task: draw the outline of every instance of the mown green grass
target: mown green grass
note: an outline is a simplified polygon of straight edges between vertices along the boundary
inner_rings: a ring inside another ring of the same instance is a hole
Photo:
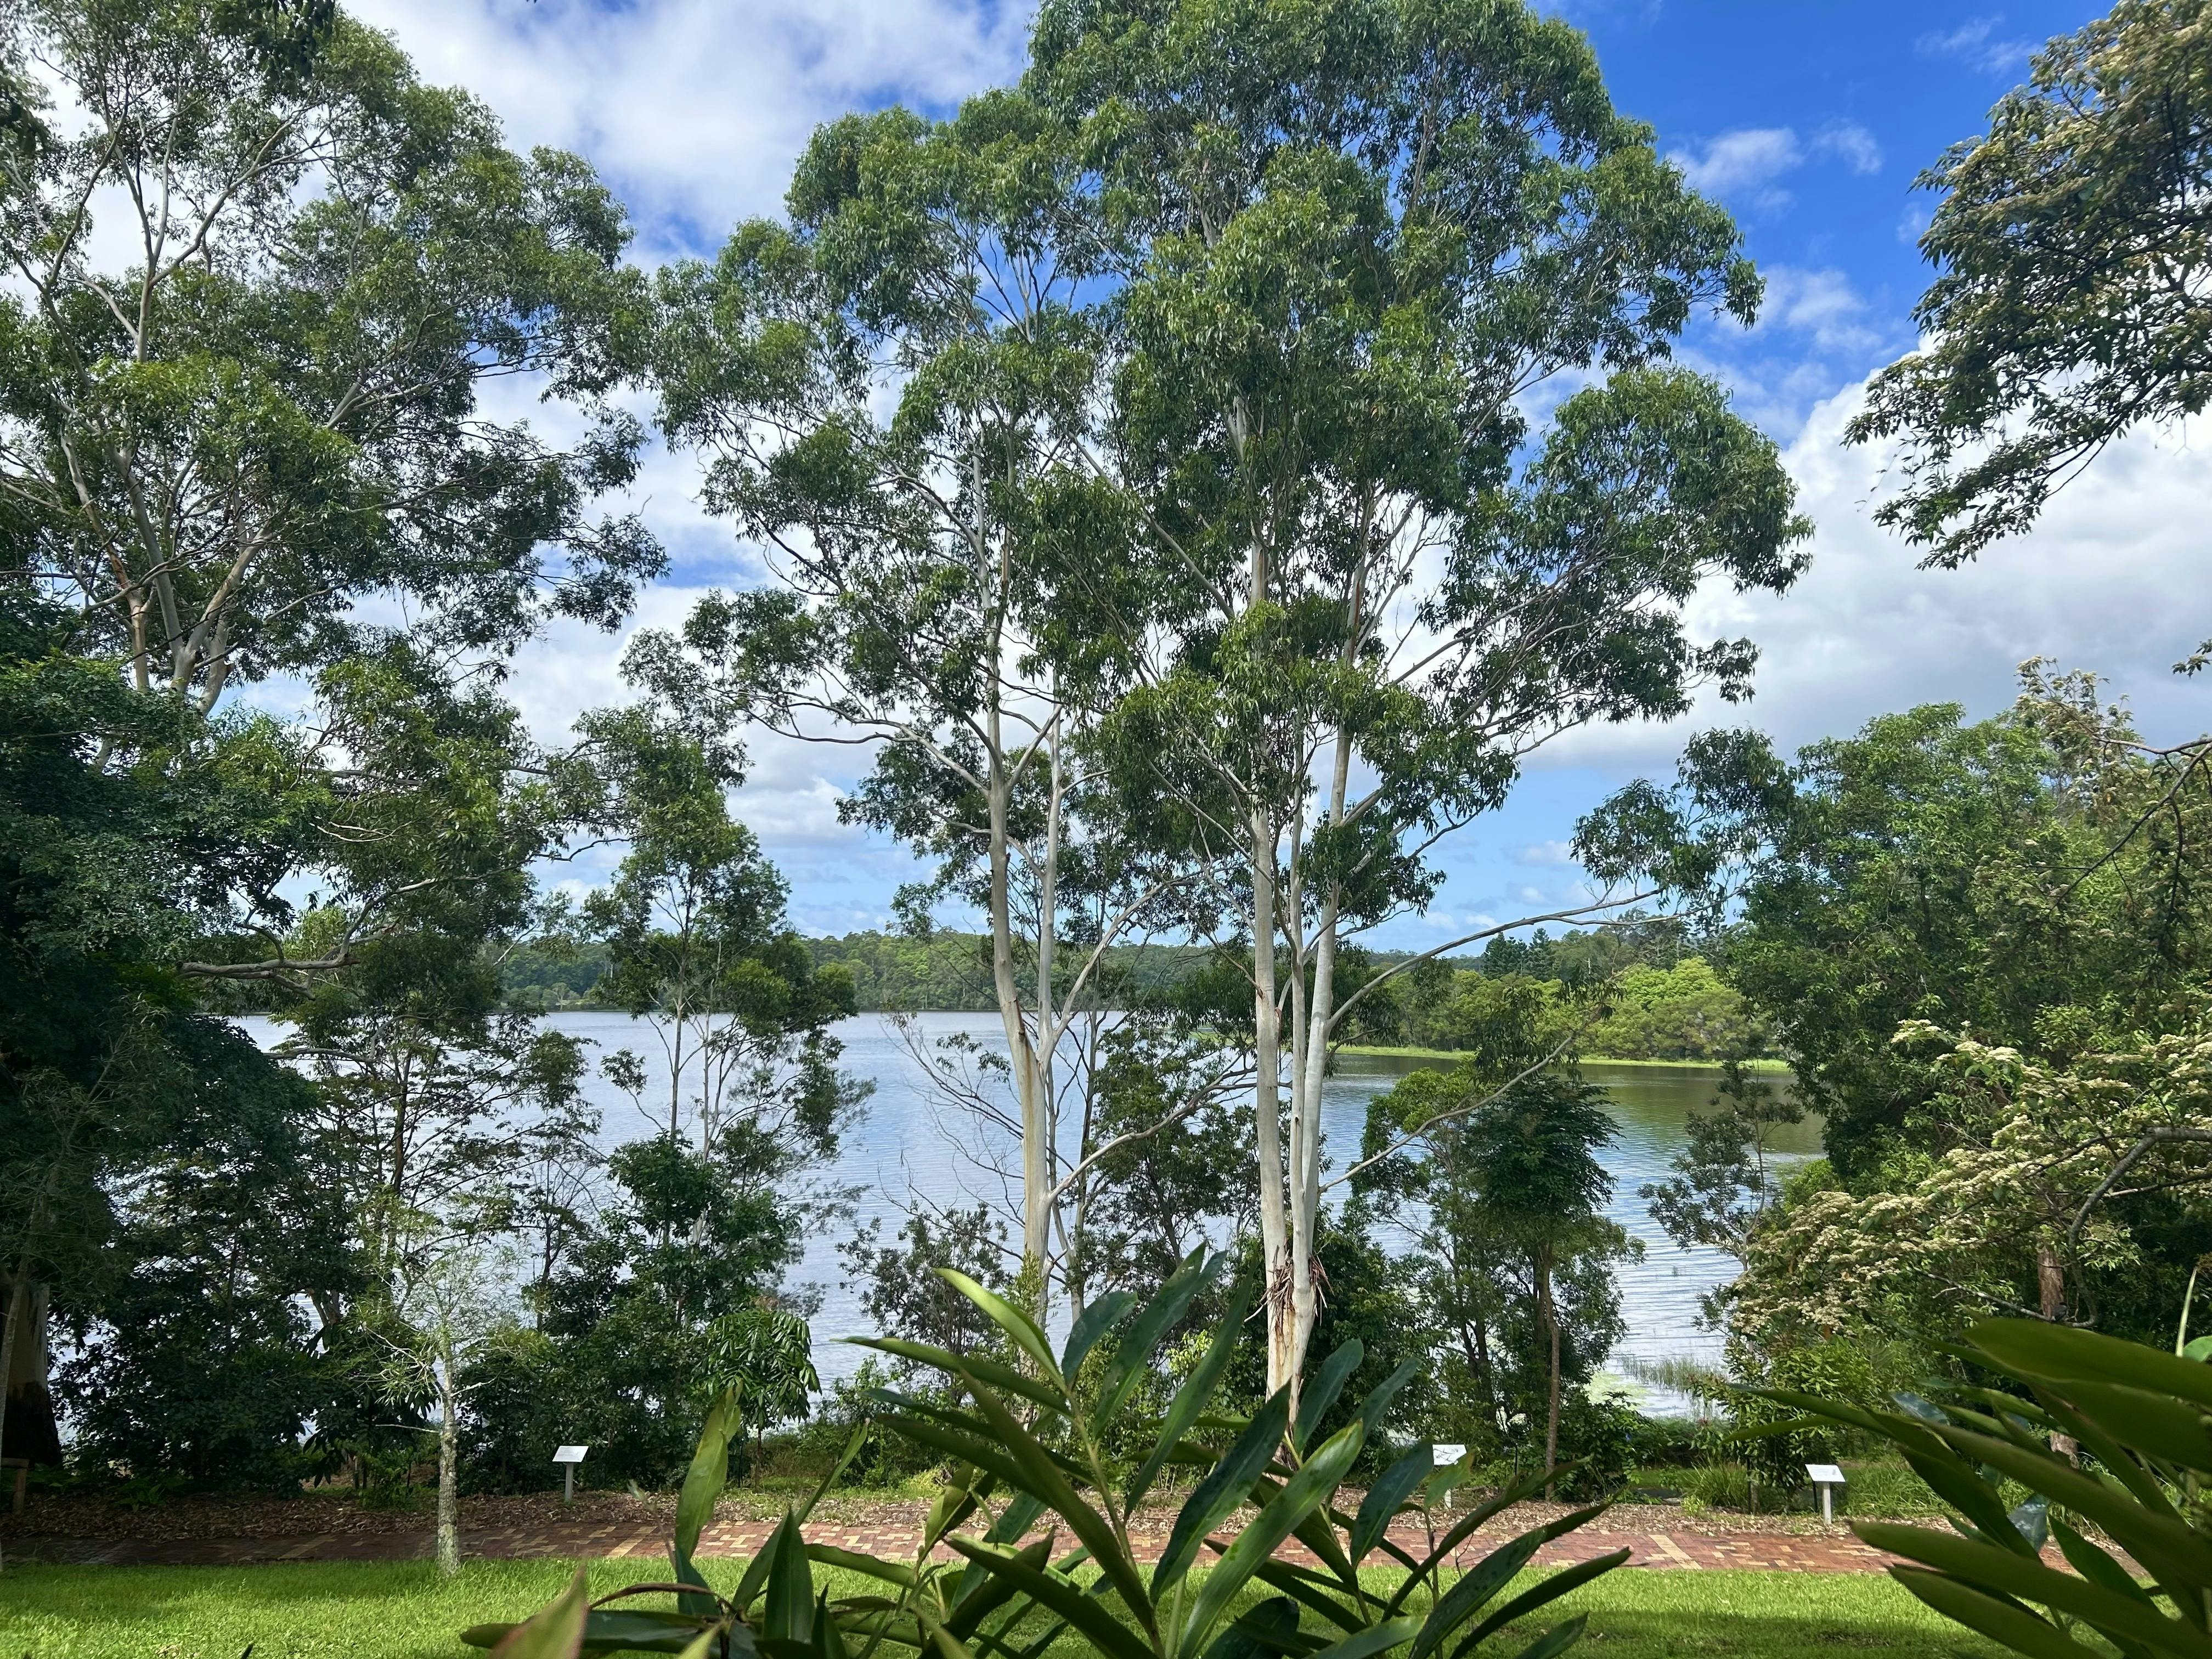
[[[455,1641],[457,1630],[472,1623],[526,1617],[564,1587],[574,1564],[538,1561],[469,1563],[456,1580],[443,1580],[429,1564],[307,1564],[214,1568],[9,1567],[0,1577],[0,1659],[237,1659],[250,1644],[255,1659],[459,1659],[477,1653]],[[1554,1619],[1587,1610],[1589,1629],[1578,1652],[1593,1659],[1793,1659],[1821,1651],[1933,1659],[1996,1651],[1938,1620],[1881,1575],[1629,1570],[1613,1572],[1547,1611],[1539,1623],[1487,1644],[1484,1652],[1510,1655]],[[595,1595],[658,1574],[653,1561],[594,1561],[589,1577]],[[738,1563],[705,1563],[710,1578],[734,1580]]]

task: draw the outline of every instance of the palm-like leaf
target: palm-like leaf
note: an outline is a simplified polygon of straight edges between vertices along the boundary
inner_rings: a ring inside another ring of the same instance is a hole
[[[1905,1414],[1865,1411],[1803,1395],[1771,1396],[1813,1415],[1856,1426],[1899,1445],[1913,1468],[1960,1512],[1955,1534],[1868,1522],[1854,1527],[1863,1539],[1910,1562],[1892,1573],[1923,1603],[2014,1651],[2051,1659],[2071,1659],[2099,1650],[2075,1639],[2076,1626],[2094,1631],[2122,1652],[2153,1659],[2212,1659],[2212,1528],[2200,1504],[2179,1501],[2212,1477],[2212,1366],[2098,1334],[2032,1321],[1993,1320],[1977,1324],[1961,1353],[1981,1369],[2012,1378],[2025,1397],[1973,1390],[1941,1411],[1911,1400]],[[2051,1507],[2091,1521],[2148,1575],[2148,1584],[2059,1514],[2048,1525],[2072,1571],[2054,1568],[2021,1533],[2025,1510],[2007,1510],[1995,1484],[2005,1476],[2022,1483]],[[2098,1463],[2094,1474],[2045,1443],[2046,1431],[2071,1434]]]

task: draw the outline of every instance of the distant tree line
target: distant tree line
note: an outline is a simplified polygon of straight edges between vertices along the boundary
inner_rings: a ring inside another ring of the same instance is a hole
[[[1766,1048],[1768,1030],[1707,958],[1721,940],[1691,937],[1680,925],[1670,922],[1494,939],[1480,955],[1438,957],[1417,964],[1368,1000],[1348,1029],[1352,1044],[1457,1052],[1479,1047],[1493,1021],[1506,1014],[1535,1020],[1582,1057],[1711,1061],[1758,1055]],[[851,974],[858,1012],[994,1012],[988,936],[941,929],[920,937],[871,931],[805,940],[817,969],[834,965]],[[609,957],[599,943],[541,940],[519,945],[503,954],[499,967],[507,1006],[524,1012],[611,1006],[600,990]],[[1218,954],[1208,947],[1147,943],[1118,945],[1103,953],[1108,981],[1134,1006],[1172,1006],[1201,984]],[[1352,952],[1347,965],[1351,977],[1394,969],[1408,961],[1407,951]]]

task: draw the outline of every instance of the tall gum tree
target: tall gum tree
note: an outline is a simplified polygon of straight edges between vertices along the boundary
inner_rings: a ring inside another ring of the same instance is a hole
[[[392,43],[325,3],[246,7],[30,0],[0,20],[0,496],[21,520],[23,563],[47,593],[82,612],[72,648],[123,659],[134,682],[214,708],[227,687],[274,672],[312,672],[364,637],[360,604],[378,598],[406,606],[414,637],[477,650],[507,646],[554,611],[610,620],[661,555],[633,518],[592,514],[596,497],[629,481],[642,431],[605,398],[641,365],[647,310],[641,276],[620,262],[629,234],[621,209],[578,157],[507,150],[489,112],[465,94],[422,86]],[[567,451],[479,406],[483,387],[520,377],[569,406],[584,435]]]
[[[709,504],[776,552],[779,586],[706,601],[678,638],[646,643],[670,686],[691,675],[687,701],[802,737],[877,745],[877,763],[846,811],[921,852],[937,874],[902,896],[911,914],[950,894],[983,913],[1018,1114],[1024,1259],[1045,1296],[1066,1179],[1060,1146],[1058,1054],[1073,1022],[1085,1018],[1109,949],[1164,903],[1174,884],[1158,860],[1130,858],[1093,815],[1084,735],[1115,672],[1112,634],[1057,613],[1056,565],[1114,565],[1125,540],[1119,501],[1085,454],[1097,387],[1097,320],[1082,290],[1098,272],[1097,228],[1083,214],[1066,133],[1016,93],[995,92],[938,125],[899,109],[841,119],[821,129],[798,165],[786,222],[741,226],[715,262],[675,266],[663,281],[663,421],[672,441],[705,454]]]
[[[1754,654],[1747,641],[1690,641],[1681,609],[1701,581],[1782,589],[1801,569],[1803,524],[1774,449],[1705,380],[1664,366],[1670,342],[1701,304],[1748,320],[1759,292],[1732,223],[1654,154],[1650,130],[1613,112],[1585,40],[1516,4],[1382,0],[1317,8],[1268,0],[1063,1],[1040,15],[1028,91],[1080,129],[1091,209],[1118,258],[1106,467],[1136,517],[1154,615],[1125,621],[1142,672],[1108,726],[1130,811],[1215,874],[1251,945],[1260,1228],[1268,1265],[1270,1387],[1296,1386],[1322,1297],[1314,1245],[1322,1186],[1320,1093],[1335,1037],[1360,992],[1336,994],[1345,939],[1428,902],[1439,880],[1428,851],[1504,799],[1530,750],[1581,725],[1679,714],[1701,682],[1741,696]],[[1632,902],[1634,890],[1570,908],[1588,915]]]

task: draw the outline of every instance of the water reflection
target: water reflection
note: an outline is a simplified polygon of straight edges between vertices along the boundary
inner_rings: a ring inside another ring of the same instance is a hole
[[[1683,1144],[1686,1120],[1713,1098],[1717,1073],[1698,1067],[1590,1066],[1584,1075],[1606,1089],[1621,1133],[1605,1159],[1615,1183],[1607,1213],[1647,1247],[1644,1262],[1623,1266],[1621,1281],[1628,1330],[1619,1355],[1717,1357],[1718,1338],[1696,1324],[1698,1297],[1734,1273],[1734,1261],[1716,1249],[1680,1250],[1652,1222],[1637,1189],[1667,1176],[1668,1161]],[[1009,1201],[1012,1196],[994,1171],[975,1160],[954,1118],[938,1101],[905,1041],[886,1016],[866,1015],[838,1023],[847,1069],[875,1085],[866,1116],[827,1175],[830,1181],[860,1188],[857,1220],[882,1220],[886,1236],[897,1231],[909,1189],[939,1205]],[[599,1074],[598,1063],[617,1048],[629,1048],[647,1064],[647,1100],[665,1099],[665,1060],[651,1030],[621,1014],[575,1012],[550,1017],[551,1025],[594,1044],[586,1091],[603,1116],[603,1141],[610,1147],[653,1133],[658,1127]],[[837,1247],[851,1230],[839,1227],[810,1235],[793,1279],[820,1286],[823,1302],[815,1324],[817,1364],[825,1380],[851,1375],[862,1352],[836,1340],[866,1330],[857,1298],[845,1288]],[[1340,1169],[1357,1154],[1369,1100],[1426,1062],[1397,1057],[1346,1055],[1324,1088],[1324,1130],[1331,1167]],[[995,1014],[930,1014],[917,1017],[919,1035],[928,1042],[957,1033],[1003,1054],[1003,1033]],[[1801,1158],[1819,1152],[1817,1124],[1781,1131],[1783,1152]],[[267,1020],[242,1021],[264,1045],[283,1035]]]

